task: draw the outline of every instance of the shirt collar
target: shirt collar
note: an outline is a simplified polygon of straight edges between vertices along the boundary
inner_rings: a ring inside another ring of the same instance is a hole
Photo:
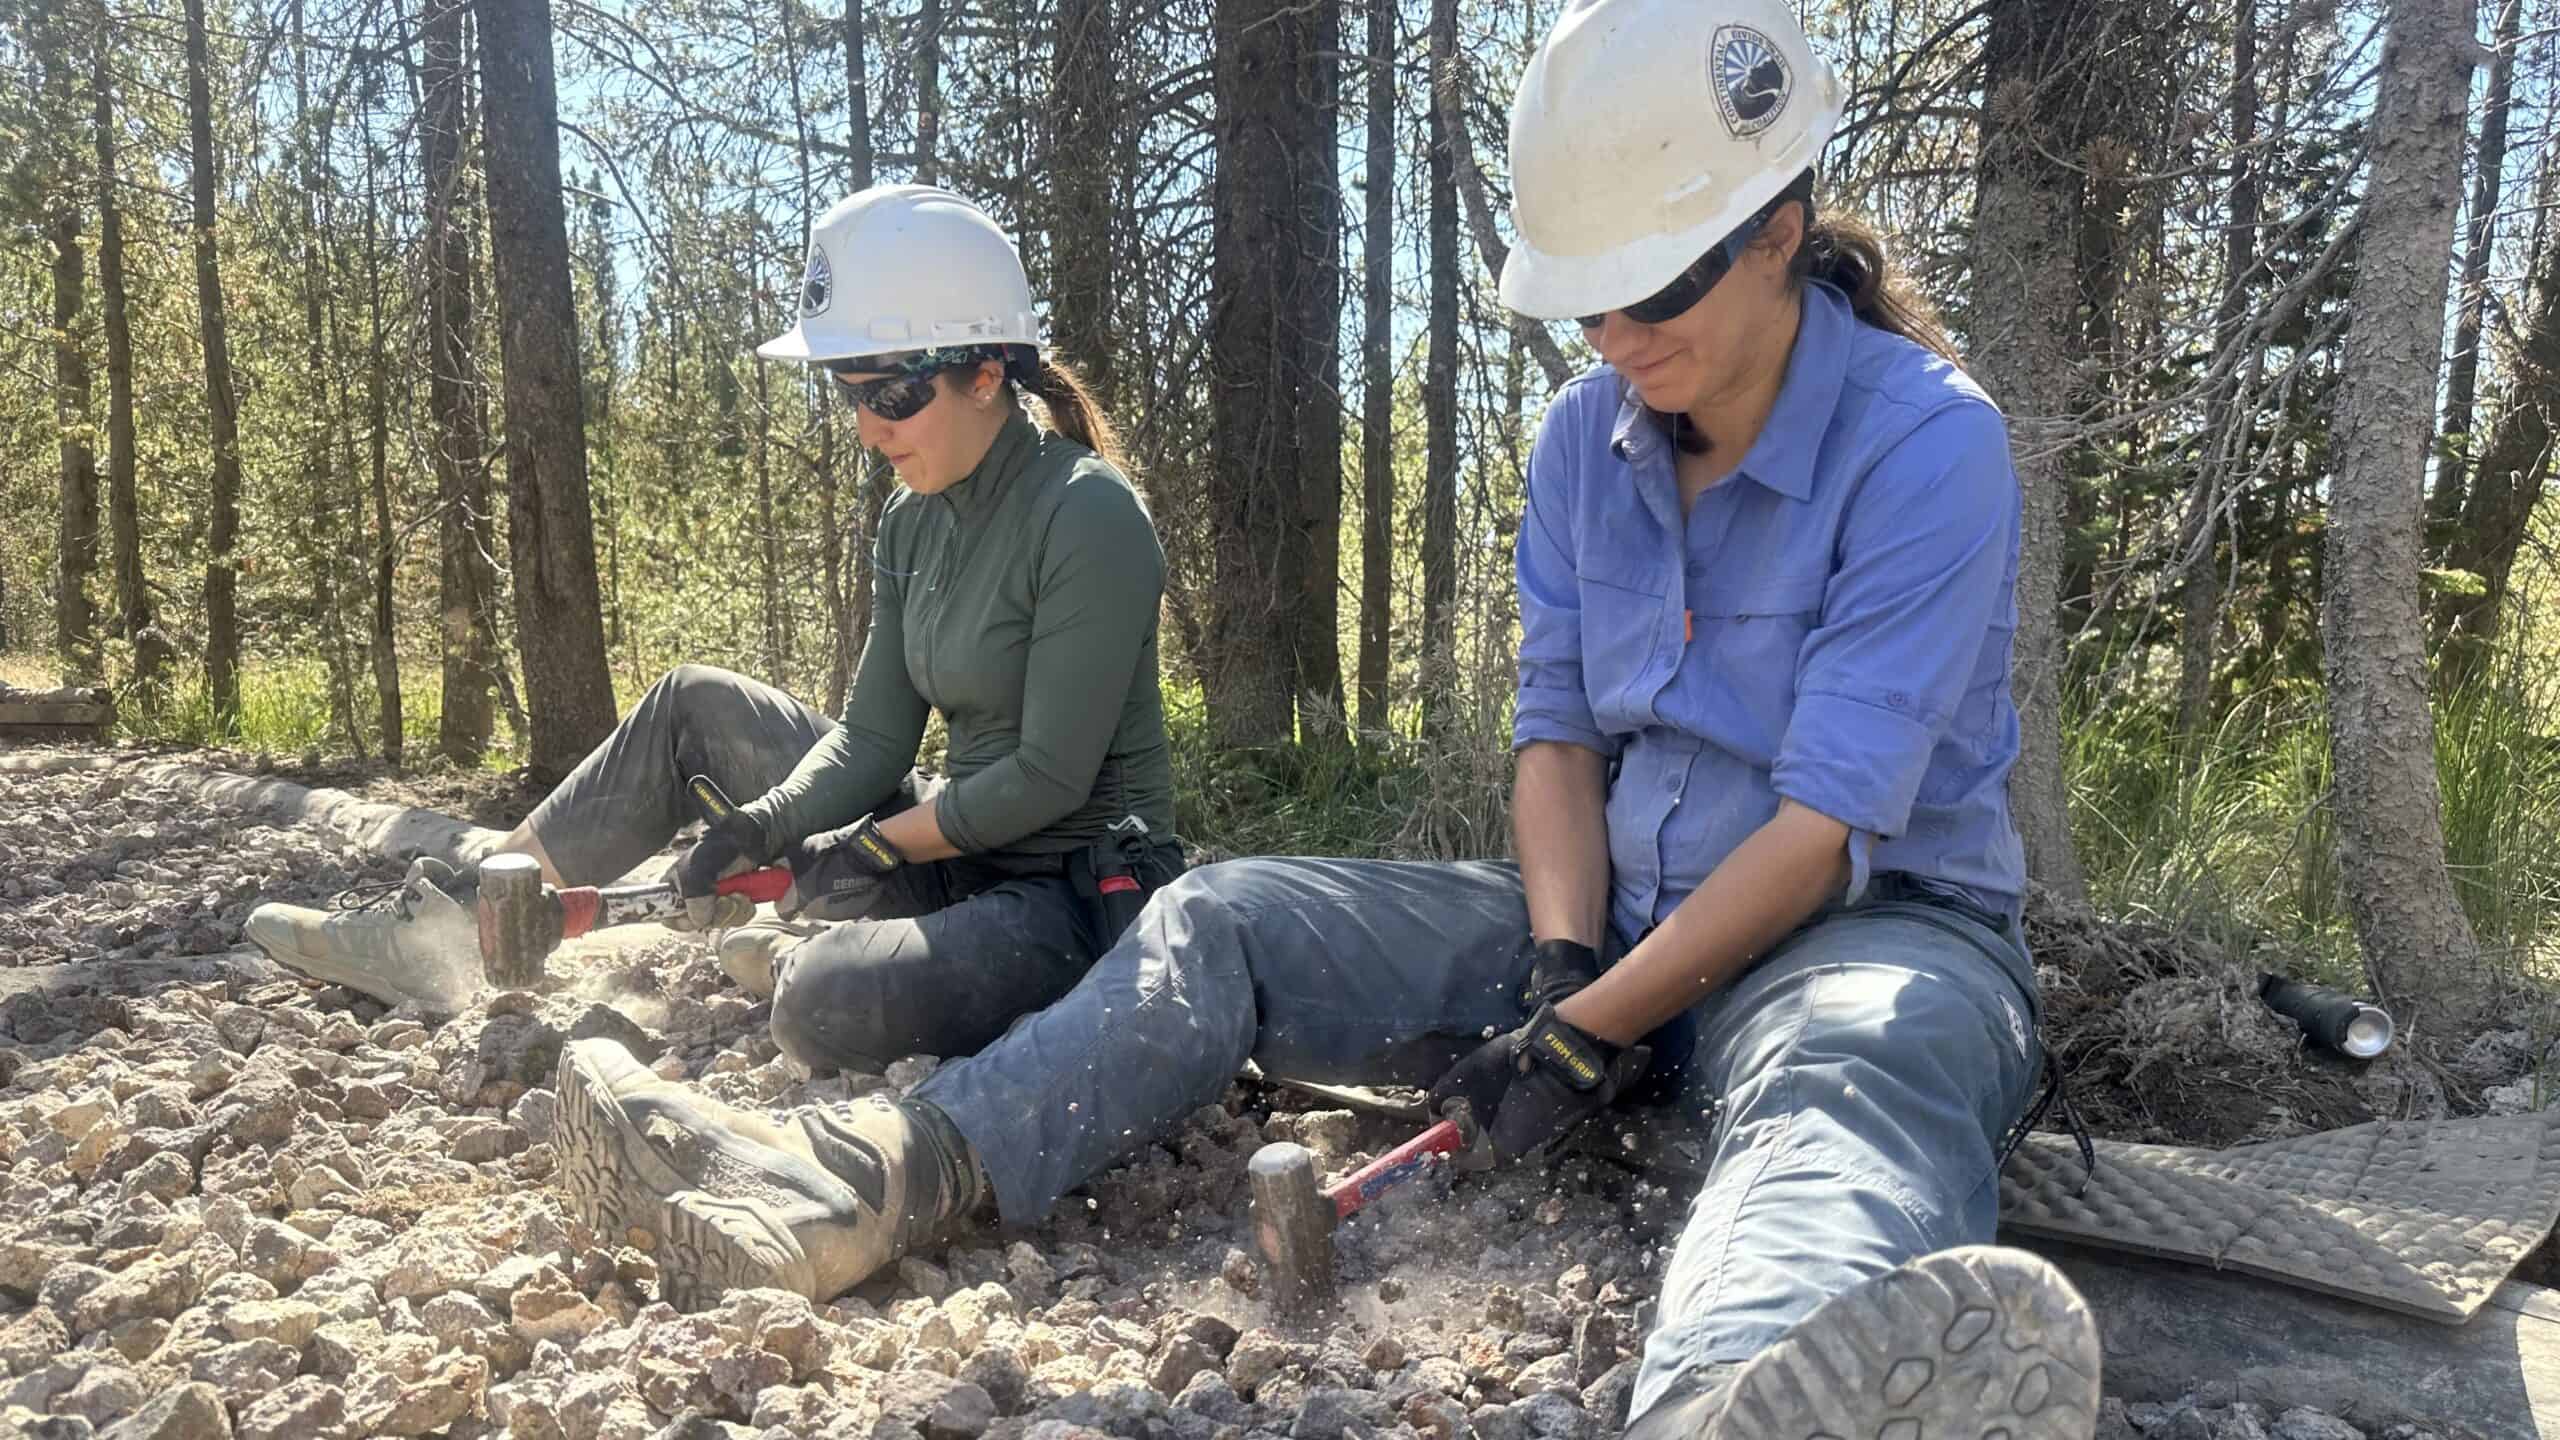
[[[962,516],[975,516],[999,502],[1039,442],[1040,430],[1018,406],[1000,429],[986,454],[968,476],[940,493]]]
[[[1839,401],[1855,321],[1845,297],[1827,283],[1809,280],[1803,287],[1799,327],[1779,393],[1766,424],[1736,472],[1790,499],[1801,501],[1811,498],[1814,463]],[[1620,408],[1612,428],[1610,449],[1619,459],[1635,464],[1668,443],[1630,387],[1622,386]]]

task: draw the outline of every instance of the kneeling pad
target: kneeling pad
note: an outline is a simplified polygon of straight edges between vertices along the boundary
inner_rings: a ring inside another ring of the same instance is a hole
[[[2452,1324],[2467,1320],[2560,1220],[2560,1108],[2532,1115],[2370,1123],[2306,1136],[2217,1150],[2098,1141],[2096,1171],[2087,1181],[2075,1143],[2064,1134],[2029,1135],[2000,1175],[2001,1226],[2010,1231],[2240,1271]]]

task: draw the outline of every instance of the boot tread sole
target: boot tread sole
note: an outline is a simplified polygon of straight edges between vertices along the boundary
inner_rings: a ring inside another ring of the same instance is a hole
[[[2096,1428],[2102,1363],[2098,1332],[2085,1300],[2049,1262],[2015,1249],[1978,1246],[1937,1252],[1832,1298],[1736,1374],[1720,1418],[1702,1434],[1704,1440],[2091,1440]]]
[[[600,1244],[641,1248],[657,1264],[661,1294],[681,1311],[708,1308],[730,1290],[779,1287],[814,1298],[814,1272],[795,1240],[747,1205],[677,1185],[680,1179],[654,1153],[614,1096],[607,1057],[582,1044],[564,1047],[558,1080],[559,1180],[575,1212],[596,1232]]]

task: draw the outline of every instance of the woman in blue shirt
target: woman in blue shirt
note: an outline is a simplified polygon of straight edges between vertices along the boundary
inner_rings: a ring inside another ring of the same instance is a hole
[[[2019,737],[2009,684],[2020,505],[2003,423],[1866,231],[1817,211],[1811,167],[1839,114],[1838,86],[1778,0],[1570,0],[1514,100],[1512,155],[1520,241],[1502,278],[1505,303],[1537,318],[1576,319],[1603,363],[1554,397],[1532,456],[1517,558],[1522,624],[1515,730],[1515,864],[1256,859],[1198,869],[1162,891],[1071,994],[903,1097],[808,1109],[776,1124],[664,1084],[611,1042],[579,1042],[562,1059],[563,1176],[599,1230],[646,1229],[678,1303],[753,1284],[833,1296],[984,1202],[1017,1224],[1215,1096],[1244,1063],[1303,1079],[1431,1085],[1435,1104],[1465,1103],[1494,1159],[1542,1161],[1574,1126],[1624,1094],[1714,1106],[1711,1166],[1671,1263],[1632,1399],[1633,1434],[1794,1440],[1819,1434],[2086,1440],[2094,1430],[2100,1353],[2086,1306],[2051,1266],[1992,1240],[2001,1149],[2040,1072],[2034,976],[2017,925],[2024,864],[2004,794]]]

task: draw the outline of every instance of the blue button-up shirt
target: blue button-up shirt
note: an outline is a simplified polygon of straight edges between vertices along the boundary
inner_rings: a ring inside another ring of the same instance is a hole
[[[1608,367],[1574,379],[1552,401],[1533,452],[1516,556],[1522,624],[1514,745],[1563,740],[1613,760],[1607,807],[1614,927],[1631,941],[1661,921],[1788,798],[1849,826],[1853,901],[1876,872],[1899,871],[2000,914],[2015,914],[2024,885],[2023,849],[2007,809],[2006,782],[2020,743],[2009,679],[2022,503],[2001,414],[1969,377],[1923,347],[1858,322],[1836,289],[1807,284],[1801,325],[1772,415],[1737,469],[1681,513],[1672,446]]]

